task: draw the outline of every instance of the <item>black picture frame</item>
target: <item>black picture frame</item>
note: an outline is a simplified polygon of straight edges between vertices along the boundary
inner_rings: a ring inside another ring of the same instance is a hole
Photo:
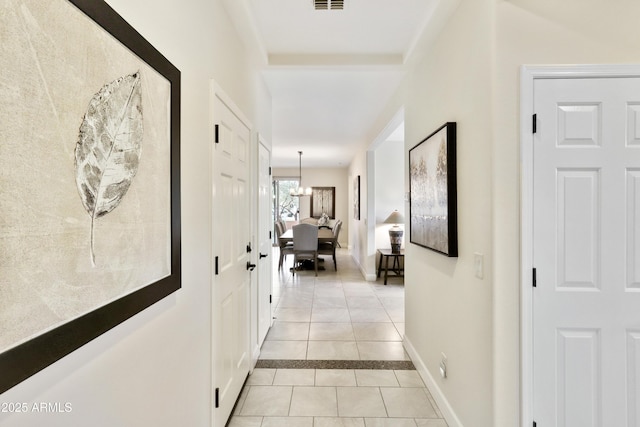
[[[457,127],[456,122],[447,122],[417,144],[409,150],[410,214],[410,242],[443,254],[449,257],[458,257],[457,206],[456,157],[456,139]]]
[[[354,198],[353,203],[353,214],[355,220],[361,220],[360,197],[360,175],[358,175],[354,178],[353,185]]]
[[[170,82],[170,109],[169,116],[170,160],[170,194],[170,271],[168,275],[117,299],[58,326],[0,353],[0,394],[11,388],[155,303],[181,288],[181,229],[180,206],[180,111],[181,77],[180,71],[146,40],[105,2],[101,0],[67,0],[83,13],[95,25],[102,28],[122,44],[122,49],[127,49]]]

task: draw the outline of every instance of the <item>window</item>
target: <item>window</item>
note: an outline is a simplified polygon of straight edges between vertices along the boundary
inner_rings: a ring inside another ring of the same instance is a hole
[[[290,195],[290,189],[297,189],[299,185],[299,180],[296,178],[274,178],[273,185],[273,198],[274,202],[273,209],[273,217],[274,221],[280,218],[286,222],[289,221],[297,221],[299,212],[299,198]]]

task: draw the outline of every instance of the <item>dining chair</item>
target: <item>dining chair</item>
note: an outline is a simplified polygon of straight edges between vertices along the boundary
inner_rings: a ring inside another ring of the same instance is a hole
[[[293,273],[295,276],[295,270],[300,260],[313,260],[314,264],[315,274],[317,277],[318,265],[318,227],[311,224],[298,224],[293,227],[293,244],[294,264]]]
[[[339,231],[342,224],[342,220],[336,219],[338,220],[335,220],[333,228],[335,230],[337,227]],[[341,246],[337,239],[336,240],[336,244],[338,248],[341,248]]]
[[[332,241],[320,244],[319,243],[318,250],[318,255],[328,255],[332,256],[334,264],[335,271],[337,271],[336,250],[338,246],[338,239],[342,223],[341,220],[334,225],[333,232]]]
[[[278,270],[281,270],[286,255],[293,255],[293,242],[285,242],[280,239],[280,236],[284,233],[286,229],[283,221],[280,220],[275,222],[276,237],[278,242],[279,250],[279,259]]]

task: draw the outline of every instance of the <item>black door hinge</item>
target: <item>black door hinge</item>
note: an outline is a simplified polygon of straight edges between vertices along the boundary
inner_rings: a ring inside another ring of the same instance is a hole
[[[533,268],[532,271],[532,285],[533,287],[537,287],[537,272],[536,268]]]
[[[272,302],[272,296],[271,294],[269,299],[270,305]]]
[[[269,239],[272,239],[272,232],[270,229],[269,234]]]
[[[537,427],[537,424],[534,420],[533,423],[533,427]]]
[[[216,124],[214,126],[214,141],[215,143],[219,143],[219,126],[220,125]]]
[[[220,257],[216,256],[215,257],[215,275],[218,275],[219,273],[219,258]]]
[[[273,175],[272,174],[272,169],[273,168],[269,167],[269,176]]]
[[[533,114],[532,121],[532,133],[537,133],[537,114]]]
[[[216,388],[215,391],[215,408],[219,408],[219,388]]]

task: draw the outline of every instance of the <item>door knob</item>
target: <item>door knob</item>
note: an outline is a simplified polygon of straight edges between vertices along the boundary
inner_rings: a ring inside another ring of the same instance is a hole
[[[268,254],[264,254],[260,253],[259,256],[260,259],[268,257]]]
[[[256,265],[257,264],[253,264],[249,261],[247,261],[246,268],[247,270],[252,271],[255,269]]]

